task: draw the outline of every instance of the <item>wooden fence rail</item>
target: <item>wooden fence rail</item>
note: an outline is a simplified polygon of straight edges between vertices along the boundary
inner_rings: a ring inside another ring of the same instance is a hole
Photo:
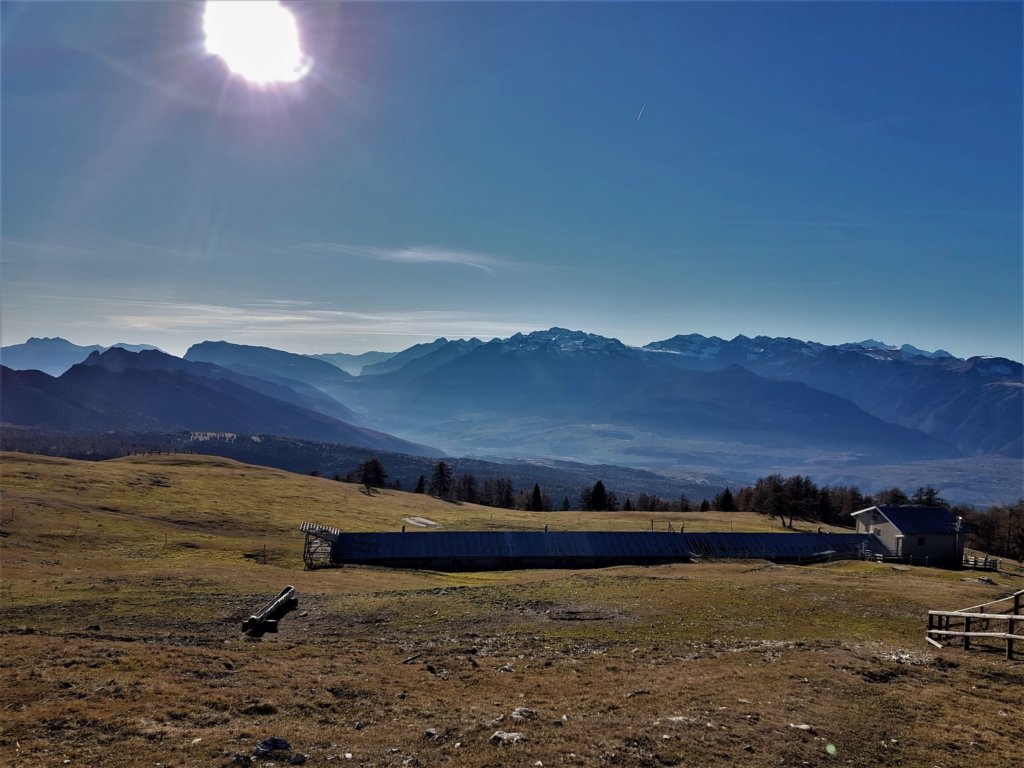
[[[926,640],[937,647],[943,647],[941,640],[951,638],[961,638],[965,650],[970,649],[973,637],[1006,641],[1006,659],[1014,659],[1014,641],[1024,642],[1024,616],[1021,611],[1024,600],[1024,590],[1006,598],[956,611],[931,610],[928,614],[928,624]],[[992,624],[1000,625],[1006,622],[1006,632],[992,631]],[[1001,606],[999,610],[994,607]]]
[[[860,555],[865,560],[880,563],[894,563],[901,564],[918,565],[927,567],[930,563],[930,558],[926,555],[885,555],[877,553],[865,552]]]
[[[990,571],[998,571],[1000,567],[1000,559],[990,558],[986,556],[981,557],[964,555],[963,560],[963,568],[975,570]]]

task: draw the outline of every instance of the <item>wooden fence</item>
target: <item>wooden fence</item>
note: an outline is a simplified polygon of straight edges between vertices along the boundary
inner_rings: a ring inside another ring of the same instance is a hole
[[[871,561],[879,563],[890,563],[916,565],[928,567],[930,563],[929,556],[925,555],[887,555],[869,552],[865,552],[861,555],[865,561]]]
[[[926,640],[937,647],[942,648],[944,639],[960,639],[965,650],[971,649],[972,639],[1000,640],[1005,642],[1006,659],[1014,659],[1014,641],[1024,641],[1024,619],[1021,610],[1024,599],[1024,591],[1019,591],[1011,596],[987,603],[955,611],[929,610]],[[1005,621],[1007,631],[992,631],[1001,627]]]
[[[999,571],[1001,560],[984,556],[981,557],[964,555],[963,562],[963,567],[967,569],[987,571]]]

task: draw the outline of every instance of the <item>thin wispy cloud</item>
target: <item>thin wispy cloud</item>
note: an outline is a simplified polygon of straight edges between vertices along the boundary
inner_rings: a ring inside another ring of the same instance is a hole
[[[0,258],[4,264],[34,263],[42,260],[53,265],[74,263],[86,261],[92,264],[99,264],[116,261],[116,256],[100,247],[91,244],[54,242],[5,237],[0,240]]]
[[[15,263],[20,262],[53,265],[87,263],[91,265],[114,265],[137,267],[140,259],[164,262],[170,261],[179,262],[196,259],[199,254],[195,248],[179,248],[159,245],[121,238],[110,237],[98,238],[85,236],[73,239],[55,240],[43,240],[3,237],[0,241],[0,251],[4,263]]]
[[[388,247],[364,246],[326,242],[311,242],[297,246],[298,250],[312,254],[351,256],[377,260],[413,264],[446,264],[466,266],[488,272],[515,266],[511,262],[490,254],[434,246]]]

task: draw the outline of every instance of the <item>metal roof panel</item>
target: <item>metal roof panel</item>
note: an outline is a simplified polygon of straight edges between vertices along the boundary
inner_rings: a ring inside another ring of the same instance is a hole
[[[958,532],[958,516],[945,507],[907,506],[880,506],[876,508],[897,528],[904,534],[954,534]]]
[[[509,531],[432,531],[408,533],[350,533],[338,535],[332,547],[332,560],[337,563],[383,564],[428,567],[434,562],[439,567],[477,564],[483,567],[495,567],[506,561],[510,568],[541,564],[553,567],[592,564],[680,562],[696,557],[723,558],[750,558],[801,561],[827,556],[851,557],[863,552],[889,554],[877,537],[866,534],[793,533],[555,532]]]

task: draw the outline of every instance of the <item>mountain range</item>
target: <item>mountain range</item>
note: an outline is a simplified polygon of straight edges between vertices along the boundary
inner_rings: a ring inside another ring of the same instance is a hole
[[[113,347],[123,348],[134,352],[158,348],[151,345],[117,343],[108,348],[100,345],[79,346],[59,337],[33,337],[21,344],[10,345],[0,348],[0,363],[12,369],[21,370],[38,370],[58,377],[73,365],[83,361],[94,352],[102,352]]]
[[[1002,358],[974,357],[964,361],[946,353],[924,353],[912,347],[913,353],[872,342],[830,346],[790,339],[739,336],[730,341],[693,335],[676,337],[647,345],[644,349],[665,354],[667,363],[688,369],[713,370],[734,363],[767,378],[784,381],[796,381],[846,399],[885,421],[921,431],[946,442],[968,455],[992,454],[1022,456],[1022,364]]]
[[[56,378],[38,370],[18,371],[0,365],[0,418],[4,423],[77,432],[92,430],[152,431],[185,430],[296,437],[419,455],[437,455],[437,450],[343,421],[327,413],[342,415],[352,413],[340,403],[297,382],[294,389],[278,382],[241,374],[221,366],[184,360],[153,349],[134,352],[112,347],[102,352],[97,351]]]
[[[412,377],[399,370],[369,380],[362,376],[350,383],[347,402],[378,428],[397,429],[422,441],[427,434],[449,450],[470,455],[515,456],[547,455],[583,461],[631,462],[649,467],[681,463],[734,468],[824,459],[844,463],[920,460],[992,453],[1019,456],[1020,408],[1019,364],[1003,361],[916,357],[907,361],[888,351],[883,358],[785,339],[768,346],[763,339],[665,341],[637,349],[607,338],[558,328],[479,344],[432,367],[431,360],[449,353],[445,344],[415,361],[424,371]],[[842,383],[857,360],[866,370],[859,380],[864,404],[881,407],[901,386],[907,390],[899,403],[878,414],[850,398]],[[912,404],[923,397],[946,408],[942,417],[926,421]],[[824,374],[833,358],[842,365],[829,382]],[[808,353],[825,358],[815,366],[807,364]],[[965,407],[957,409],[943,399],[962,401]]]
[[[885,466],[920,467],[923,476],[962,462],[978,474],[976,488],[991,486],[983,467],[999,465],[1001,496],[1020,495],[1020,482],[1006,481],[1006,466],[1019,465],[1024,449],[1024,380],[1021,363],[1001,358],[957,358],[941,350],[932,352],[870,340],[836,346],[785,338],[677,336],[639,347],[580,331],[553,329],[488,341],[438,339],[380,359],[364,358],[358,377],[338,366],[330,354],[312,356],[224,342],[203,342],[190,348],[181,360],[158,352],[97,351],[56,379],[37,373],[4,370],[3,421],[66,428],[168,425],[247,434],[258,433],[337,441],[408,440],[414,449],[388,448],[415,454],[429,445],[453,455],[519,460],[545,458],[672,470],[685,469],[742,476],[784,470],[846,479],[867,471],[876,485],[884,482]],[[153,405],[174,391],[179,407],[172,414]],[[110,402],[99,396],[105,387],[120,394]],[[244,409],[230,408],[231,399],[248,403]],[[2,351],[4,365],[12,362],[7,347]],[[108,376],[101,388],[91,379]],[[352,366],[351,355],[337,361]]]

